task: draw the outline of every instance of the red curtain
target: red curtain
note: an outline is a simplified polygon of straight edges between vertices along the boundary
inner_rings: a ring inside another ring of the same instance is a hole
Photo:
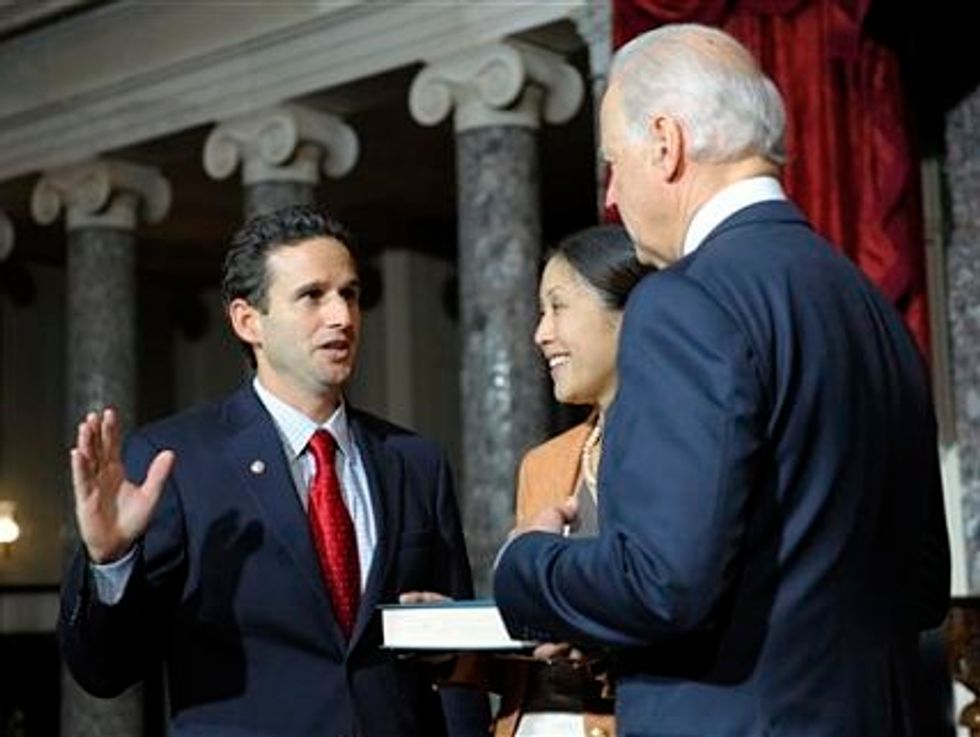
[[[909,142],[898,59],[894,53],[862,32],[872,0],[614,0],[613,35],[616,48],[645,31],[670,22],[698,22],[722,28],[748,46],[783,94],[788,116],[787,145],[790,157],[782,178],[788,193],[816,227],[854,261],[901,310],[924,356],[929,357],[929,332],[924,272],[924,241],[922,229],[918,167]]]

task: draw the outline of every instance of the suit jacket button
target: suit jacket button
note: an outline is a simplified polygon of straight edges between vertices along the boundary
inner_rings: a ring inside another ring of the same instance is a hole
[[[588,733],[588,737],[608,737],[607,731],[599,727],[592,727]]]

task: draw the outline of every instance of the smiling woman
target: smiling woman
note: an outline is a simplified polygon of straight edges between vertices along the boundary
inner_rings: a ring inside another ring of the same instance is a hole
[[[540,317],[534,340],[549,366],[556,400],[567,403],[593,405],[602,410],[609,406],[615,392],[615,358],[622,313],[630,288],[651,269],[640,264],[635,257],[633,244],[623,227],[609,225],[589,228],[562,241],[547,257],[539,289]]]
[[[568,533],[575,536],[595,536],[599,526],[595,481],[601,447],[603,418],[616,393],[616,355],[622,313],[631,288],[652,269],[637,261],[632,241],[622,227],[610,225],[586,229],[563,240],[547,257],[539,288],[540,316],[534,339],[550,370],[556,400],[595,408],[588,421],[529,451],[521,463],[517,495],[517,521],[519,526],[544,509],[574,500],[576,519]],[[562,644],[541,646],[536,654],[547,660],[517,663],[509,660],[490,680],[499,680],[502,700],[494,737],[532,737],[543,733],[553,737],[614,734],[612,702],[600,661]]]
[[[540,288],[540,318],[535,335],[535,342],[547,362],[554,387],[555,398],[562,402],[577,404],[609,404],[615,387],[614,364],[621,312],[604,304],[600,290],[575,268],[566,257],[557,251],[547,262],[542,276]]]
[[[579,516],[594,517],[595,497],[594,479],[597,471],[603,418],[616,393],[616,355],[623,310],[632,287],[653,268],[640,263],[636,256],[635,246],[623,227],[615,225],[603,225],[586,229],[566,238],[547,255],[539,289],[540,318],[533,338],[549,368],[556,400],[564,403],[590,406],[595,410],[586,422],[530,451],[521,464],[517,503],[518,524],[522,524],[539,509],[550,504],[559,504],[585,490],[590,492],[579,506]],[[581,469],[576,462],[568,469],[568,488],[545,480],[555,472],[551,469],[542,477],[541,492],[527,490],[538,485],[527,476],[541,458],[564,457],[572,449],[571,458],[581,458]],[[595,531],[595,525],[588,523],[578,529]]]

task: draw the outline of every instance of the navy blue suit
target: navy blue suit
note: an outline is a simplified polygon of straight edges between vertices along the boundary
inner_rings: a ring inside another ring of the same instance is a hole
[[[429,590],[460,598],[472,596],[471,579],[448,463],[431,442],[354,409],[347,416],[366,468],[378,530],[378,544],[349,647],[336,622],[322,580],[305,513],[295,489],[275,425],[250,386],[221,402],[195,409],[138,430],[128,438],[123,456],[131,479],[142,479],[151,459],[160,449],[175,449],[178,460],[139,551],[138,562],[119,605],[100,605],[91,587],[83,554],[77,555],[64,584],[59,632],[66,661],[79,683],[94,695],[116,695],[166,660],[173,734],[181,736],[409,737],[446,734],[443,706],[426,666],[398,660],[379,649],[380,629],[374,610],[377,604],[395,602],[400,591]],[[465,711],[465,695],[444,694],[444,699]]]
[[[917,632],[942,621],[949,599],[949,556],[929,384],[919,355],[897,313],[856,269],[813,232],[793,205],[775,200],[746,207],[720,224],[694,253],[638,284],[628,301],[620,339],[618,396],[608,412],[599,480],[600,534],[594,541],[570,540],[540,532],[520,536],[504,551],[495,574],[495,595],[510,629],[521,637],[582,641],[614,646],[617,677],[617,718],[621,734],[631,737],[876,737],[914,734]]]

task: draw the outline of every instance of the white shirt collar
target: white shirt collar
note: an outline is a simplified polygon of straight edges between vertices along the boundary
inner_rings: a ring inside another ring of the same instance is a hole
[[[346,413],[346,405],[342,398],[337,408],[327,421],[320,425],[303,413],[280,399],[263,386],[257,376],[253,380],[253,387],[260,400],[272,417],[293,459],[301,455],[315,431],[319,429],[325,429],[332,435],[341,451],[349,458],[353,458],[351,433]]]
[[[682,256],[686,256],[696,250],[710,233],[727,218],[739,210],[762,201],[783,200],[787,198],[778,180],[770,176],[759,176],[741,180],[725,187],[710,198],[696,211],[690,223],[684,240]]]

